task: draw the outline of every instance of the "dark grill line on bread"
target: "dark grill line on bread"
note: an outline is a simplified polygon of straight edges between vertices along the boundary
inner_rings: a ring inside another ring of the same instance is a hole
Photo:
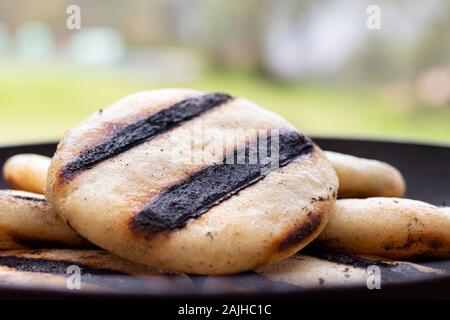
[[[367,268],[370,266],[375,265],[381,267],[389,267],[390,264],[380,261],[367,259],[355,256],[340,253],[330,252],[318,252],[314,251],[310,252],[308,250],[307,254],[314,257],[324,260],[340,264],[347,265],[357,268]]]
[[[102,268],[94,268],[90,266],[72,261],[62,260],[56,260],[40,258],[29,258],[18,256],[0,256],[0,266],[3,266],[14,269],[18,271],[27,272],[48,273],[60,275],[66,275],[68,267],[74,265],[79,267],[82,273],[94,275],[128,275],[127,273],[120,271]]]
[[[129,273],[117,270],[105,268],[98,268],[75,261],[54,259],[24,257],[10,255],[12,256],[0,256],[0,266],[4,266],[21,272],[42,273],[65,277],[68,277],[74,273],[68,273],[69,266],[76,266],[80,268],[80,272],[81,282],[96,285],[107,288],[118,289],[131,289],[135,290],[154,289],[165,289],[165,283],[163,279],[167,275],[155,275],[145,278],[133,275]]]
[[[61,178],[65,181],[70,180],[80,172],[87,170],[104,161],[114,157],[159,135],[167,132],[188,121],[200,116],[206,112],[219,106],[227,102],[233,98],[230,95],[221,93],[209,93],[196,98],[188,98],[156,113],[123,127],[116,132],[105,141],[91,148],[84,151],[73,160],[64,166],[61,173]]]
[[[35,202],[45,202],[45,198],[43,197],[41,198],[39,197],[25,196],[17,194],[9,194],[12,198],[20,200],[30,201]]]
[[[311,211],[306,215],[306,219],[301,223],[294,228],[280,243],[277,250],[282,251],[287,250],[296,245],[300,242],[314,234],[319,229],[324,218],[323,215],[324,215],[323,210],[318,210],[314,211]]]
[[[332,262],[357,268],[366,269],[372,266],[376,266],[380,268],[381,276],[383,281],[398,281],[404,279],[411,279],[415,277],[437,275],[433,272],[424,272],[409,264],[395,261],[391,263],[354,256],[335,252],[308,252],[308,254],[314,257]]]
[[[241,190],[257,182],[266,176],[261,172],[265,169],[271,171],[270,163],[259,158],[256,164],[236,164],[226,164],[229,158],[226,154],[221,163],[210,165],[192,174],[182,181],[170,187],[159,195],[141,211],[134,216],[131,221],[131,228],[135,233],[150,237],[155,233],[183,227],[189,219],[196,218],[207,212],[210,208],[229,198]],[[314,147],[311,140],[297,131],[280,131],[279,140],[279,167],[284,166],[303,155],[309,155]],[[247,160],[251,151],[246,145],[244,152]],[[268,138],[268,145],[272,144],[270,134]],[[234,152],[235,156],[239,152],[236,148]],[[255,145],[259,147],[259,143],[249,145]]]

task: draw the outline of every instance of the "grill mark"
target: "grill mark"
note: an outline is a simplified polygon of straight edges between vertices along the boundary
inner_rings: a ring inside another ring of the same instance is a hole
[[[56,260],[41,258],[30,258],[15,256],[0,256],[0,266],[4,266],[21,272],[40,273],[52,274],[58,276],[69,277],[71,273],[67,274],[68,267],[75,265],[80,268],[81,283],[87,283],[113,289],[130,290],[155,290],[159,292],[171,286],[175,286],[179,287],[185,285],[177,275],[167,274],[158,274],[147,276],[138,276],[122,271],[105,268],[96,268],[76,261],[60,260]],[[39,254],[46,250],[34,250],[29,252]]]
[[[82,273],[88,273],[92,275],[128,275],[128,273],[111,269],[101,268],[94,268],[90,266],[72,261],[64,260],[56,260],[41,258],[30,258],[15,256],[0,256],[0,265],[4,266],[23,272],[48,273],[59,275],[66,275],[67,269],[69,266],[76,265],[80,268]]]
[[[45,202],[45,199],[43,198],[34,197],[30,196],[24,196],[15,194],[11,194],[11,197],[15,199],[28,201],[37,202]]]
[[[375,265],[381,267],[388,267],[392,265],[381,261],[365,259],[360,257],[343,254],[339,253],[325,252],[308,252],[308,254],[314,257],[336,263],[346,265],[352,266],[358,268],[366,268],[372,265]]]
[[[278,251],[284,251],[289,249],[299,244],[303,240],[309,237],[317,231],[321,225],[323,221],[323,213],[321,210],[316,212],[308,212],[307,216],[306,221],[302,222],[299,226],[289,233],[287,237],[281,241],[278,247]]]
[[[424,272],[412,265],[400,262],[385,263],[385,262],[358,257],[344,254],[327,252],[328,253],[320,252],[315,252],[313,253],[307,253],[313,256],[328,261],[351,266],[357,268],[366,269],[370,266],[376,266],[380,267],[381,275],[383,281],[398,281],[420,277],[429,277],[438,274],[438,272]]]
[[[258,158],[255,164],[233,164],[227,164],[225,160],[231,158],[226,155],[220,163],[208,166],[194,173],[179,183],[170,187],[159,195],[141,211],[131,219],[130,223],[132,231],[150,238],[154,233],[183,227],[189,219],[196,218],[207,212],[210,208],[229,198],[241,190],[257,182],[265,177],[261,170],[271,171],[273,169],[268,162]],[[310,139],[295,131],[280,132],[279,139],[279,167],[284,166],[303,155],[309,155],[315,147]],[[234,150],[234,156],[240,152],[245,152],[246,160],[251,151],[247,145],[244,149]],[[267,135],[268,146],[271,142],[271,135]]]
[[[81,272],[80,274],[81,282],[116,289],[149,289],[158,288],[158,283],[149,282],[125,272],[106,268],[95,268],[85,264],[81,264],[75,261],[60,260],[56,260],[41,258],[28,258],[16,256],[0,256],[0,266],[5,266],[20,272],[43,273],[66,277],[72,275],[67,273],[68,267],[75,265],[79,267]]]
[[[81,172],[87,170],[104,161],[114,157],[120,154],[173,129],[178,126],[203,114],[227,102],[233,98],[230,95],[221,93],[209,93],[196,98],[188,98],[169,107],[147,117],[125,126],[117,131],[104,142],[97,145],[83,152],[72,161],[65,165],[62,170],[60,176],[65,181],[69,180]]]

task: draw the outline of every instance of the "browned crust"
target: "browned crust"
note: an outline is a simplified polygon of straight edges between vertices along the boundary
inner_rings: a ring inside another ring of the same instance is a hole
[[[321,200],[312,199],[311,203],[319,203],[316,207],[310,209],[303,220],[298,223],[282,237],[278,241],[276,251],[281,252],[287,251],[297,247],[303,243],[307,243],[317,236],[328,220],[330,209],[331,211],[331,202],[334,195],[330,194],[329,198],[321,198]]]
[[[319,197],[319,199],[311,199],[312,206],[303,208],[305,210],[309,210],[304,219],[296,224],[276,241],[274,243],[272,250],[273,254],[269,256],[263,261],[253,268],[257,269],[266,265],[280,260],[296,253],[316,238],[321,233],[329,219],[331,210],[333,210],[334,205],[337,194],[337,190],[330,188],[330,193],[328,197]]]
[[[450,251],[445,249],[450,247],[450,243],[444,237],[426,232],[416,235],[409,233],[407,238],[405,242],[399,243],[392,243],[385,244],[383,248],[387,257],[391,255],[395,256],[402,255],[402,251],[406,256],[412,249],[412,251],[416,250],[422,252],[416,255],[412,255],[413,257],[418,256],[422,258],[437,257],[446,258],[450,255]]]
[[[450,243],[446,231],[441,228],[432,228],[432,230],[424,230],[425,226],[421,220],[414,216],[410,218],[407,224],[407,234],[406,238],[402,236],[391,236],[389,241],[381,241],[375,245],[370,249],[362,249],[354,248],[345,241],[337,237],[328,237],[321,239],[317,239],[312,245],[318,248],[341,253],[358,254],[367,254],[378,255],[386,258],[397,259],[440,258],[448,258],[450,255]],[[393,202],[399,202],[394,199]]]
[[[322,223],[324,215],[324,211],[320,210],[315,211],[309,211],[304,222],[296,225],[292,230],[288,232],[286,237],[279,243],[278,247],[278,251],[285,251],[290,249],[296,246],[310,237],[316,232]]]

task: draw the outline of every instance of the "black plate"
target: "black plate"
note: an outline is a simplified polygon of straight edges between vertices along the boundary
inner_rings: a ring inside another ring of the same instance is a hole
[[[361,298],[370,297],[374,298],[437,297],[450,297],[450,276],[435,276],[431,278],[423,279],[412,277],[404,281],[383,286],[381,290],[371,290],[359,287],[352,287],[304,289],[264,280],[253,274],[230,276],[218,281],[215,289],[206,291],[201,289],[207,277],[191,276],[195,286],[188,288],[169,287],[162,292],[155,290],[125,290],[111,292],[101,291],[74,291],[42,288],[20,288],[8,286],[0,286],[0,297],[113,297],[145,297],[158,299],[177,298],[228,298],[297,298],[354,297]],[[385,161],[399,168],[405,176],[408,186],[407,197],[428,202],[439,206],[450,205],[450,146],[427,145],[407,143],[346,139],[316,138],[315,141],[324,149]],[[0,167],[9,156],[20,153],[36,153],[51,156],[55,149],[55,143],[4,147],[0,149]],[[446,261],[429,261],[421,262],[425,265],[450,271],[450,260]],[[7,187],[6,183],[0,178],[0,189]]]

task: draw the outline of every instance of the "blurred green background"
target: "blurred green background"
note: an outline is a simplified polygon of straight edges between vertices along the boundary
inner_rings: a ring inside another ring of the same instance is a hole
[[[85,1],[33,0],[1,0],[0,5],[0,144],[6,144],[58,140],[66,129],[74,126],[88,115],[133,92],[165,87],[187,87],[210,91],[222,91],[250,99],[284,116],[302,130],[312,135],[388,138],[450,143],[450,2],[446,0],[417,1],[362,1],[340,0],[301,1],[247,0],[239,2],[222,0]],[[369,29],[366,24],[368,18],[367,7],[374,4],[380,8],[381,29]],[[80,9],[81,29],[71,29],[66,23],[72,11],[65,11],[75,3]]]

